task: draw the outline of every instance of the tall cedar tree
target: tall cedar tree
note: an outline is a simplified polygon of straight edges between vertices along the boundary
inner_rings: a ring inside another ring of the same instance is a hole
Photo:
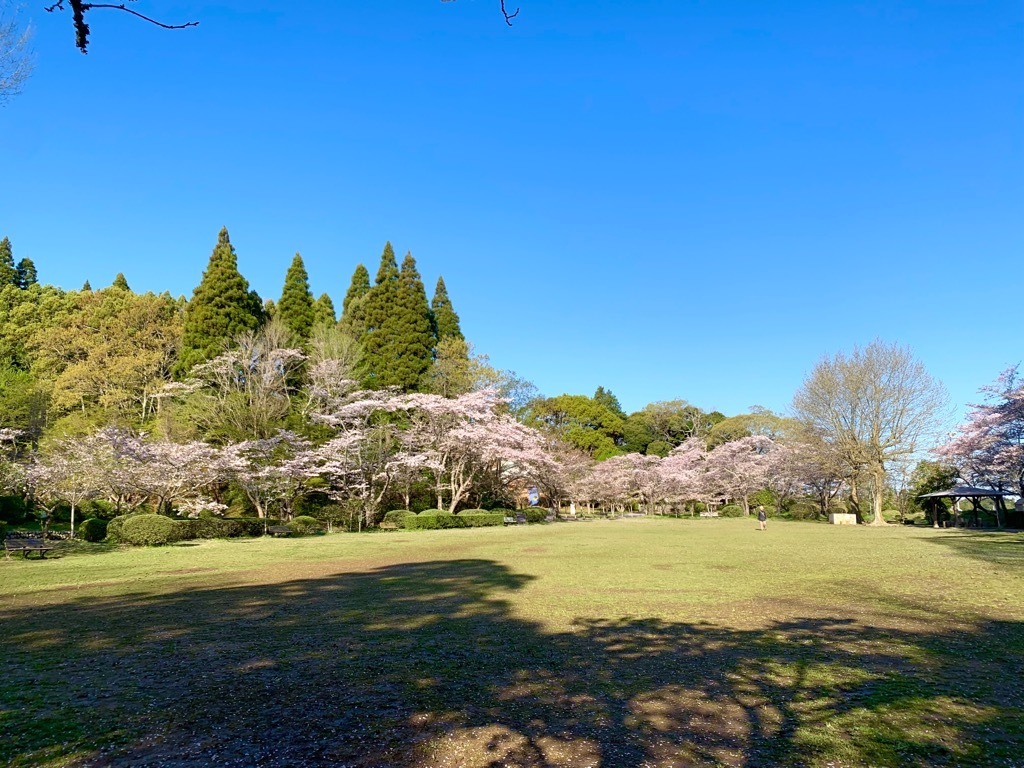
[[[443,278],[439,276],[431,306],[435,326],[437,339],[455,338],[464,341],[464,337],[460,327],[459,318],[452,306]]]
[[[303,343],[308,340],[315,320],[314,301],[309,288],[308,275],[300,255],[296,253],[286,275],[281,297],[277,305],[277,315],[297,341]]]
[[[23,258],[18,264],[16,269],[17,273],[17,283],[20,288],[26,289],[37,283],[37,274],[36,267],[30,258]]]
[[[362,336],[355,336],[363,344],[363,356],[360,362],[360,377],[367,388],[380,389],[395,384],[389,371],[394,351],[392,344],[393,326],[389,321],[398,297],[399,271],[392,246],[388,241],[384,248],[374,286],[362,298],[354,298],[349,303],[349,295],[345,296],[350,309],[355,305],[361,305],[363,329]],[[349,294],[356,287],[354,274]]]
[[[356,341],[361,341],[366,330],[366,300],[371,289],[369,273],[364,264],[359,264],[354,271],[349,288],[343,301],[341,325]],[[385,254],[391,247],[389,242],[385,249]]]
[[[396,384],[406,391],[419,391],[427,384],[426,377],[430,367],[436,342],[432,318],[421,277],[411,253],[407,253],[403,261],[398,282],[397,302],[390,317],[394,326],[394,352],[393,373]]]
[[[184,328],[179,357],[174,374],[183,378],[193,366],[221,354],[235,337],[246,331],[257,330],[264,318],[262,301],[238,270],[236,253],[230,242],[226,228],[222,228],[200,284],[196,288],[184,312]]]
[[[18,285],[18,273],[13,260],[13,253],[11,244],[8,237],[4,237],[0,242],[0,289],[7,285]]]
[[[335,308],[333,302],[327,293],[322,293],[318,299],[314,302],[314,326],[333,326],[337,321]]]
[[[124,274],[119,272],[116,276],[111,287],[126,291],[127,292],[132,292]]]

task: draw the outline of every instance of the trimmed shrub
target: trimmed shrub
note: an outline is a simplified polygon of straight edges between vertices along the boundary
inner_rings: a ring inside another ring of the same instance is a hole
[[[88,542],[100,542],[106,537],[108,522],[97,518],[90,518],[83,521],[80,526],[78,532],[82,539]]]
[[[179,524],[166,516],[154,514],[140,514],[129,518],[122,523],[120,535],[126,543],[137,545],[154,546],[169,544],[179,539]]]
[[[296,516],[288,525],[296,535],[309,535],[323,532],[323,526],[319,520],[309,516]]]
[[[406,519],[415,514],[409,510],[403,509],[397,509],[386,512],[381,522],[393,524],[400,528],[404,528]]]
[[[528,523],[538,523],[545,522],[549,512],[548,508],[540,507],[528,507],[520,511],[525,515]]]
[[[264,520],[260,518],[214,518],[202,517],[175,521],[179,530],[180,540],[250,537],[258,537],[264,534]],[[275,525],[280,524],[280,520],[267,520],[265,525]]]
[[[117,516],[107,521],[106,540],[115,543],[124,543],[123,530],[123,525],[127,520],[145,514],[141,512],[132,512],[124,515]]]
[[[465,525],[464,527],[478,527],[503,526],[505,515],[501,512],[478,510],[465,510],[457,515]]]
[[[744,512],[742,506],[737,504],[728,504],[719,508],[718,511],[720,517],[744,517]]]
[[[790,504],[787,513],[790,518],[796,520],[812,520],[817,518],[820,512],[820,507],[816,502],[805,500],[798,500]]]
[[[0,520],[0,541],[5,540],[8,525],[5,521]]]
[[[504,515],[500,512],[489,512],[482,510],[465,510],[457,514],[439,510],[429,510],[415,515],[411,515],[405,518],[405,527],[410,530],[463,528],[487,526],[502,526]]]

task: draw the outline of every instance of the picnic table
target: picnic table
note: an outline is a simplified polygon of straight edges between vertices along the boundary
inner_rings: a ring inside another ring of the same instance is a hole
[[[30,552],[38,552],[41,559],[45,559],[45,553],[53,548],[41,539],[25,537],[12,537],[4,540],[5,558],[9,560],[12,552],[21,552],[24,558],[27,559]]]

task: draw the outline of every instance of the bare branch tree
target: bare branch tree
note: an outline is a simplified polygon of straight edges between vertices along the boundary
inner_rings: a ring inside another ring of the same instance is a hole
[[[32,68],[32,59],[29,47],[30,33],[29,27],[21,28],[14,13],[8,14],[4,12],[10,5],[4,1],[0,5],[0,105],[9,98],[19,93],[21,86],[29,75]]]
[[[887,477],[887,465],[912,456],[943,415],[947,400],[945,390],[905,348],[876,341],[863,348],[855,348],[851,354],[822,359],[808,376],[793,400],[793,413],[811,432],[817,432],[842,460],[853,479],[862,474],[871,481],[873,524],[883,525],[882,506]]]

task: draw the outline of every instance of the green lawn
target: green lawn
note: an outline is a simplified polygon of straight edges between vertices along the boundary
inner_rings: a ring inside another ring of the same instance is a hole
[[[0,562],[3,672],[0,676],[0,762],[16,766],[593,766],[1024,765],[1024,534],[972,533],[892,526],[881,530],[771,521],[763,534],[752,520],[600,520],[526,527],[205,542],[163,548],[108,551],[96,544],[52,560]]]

